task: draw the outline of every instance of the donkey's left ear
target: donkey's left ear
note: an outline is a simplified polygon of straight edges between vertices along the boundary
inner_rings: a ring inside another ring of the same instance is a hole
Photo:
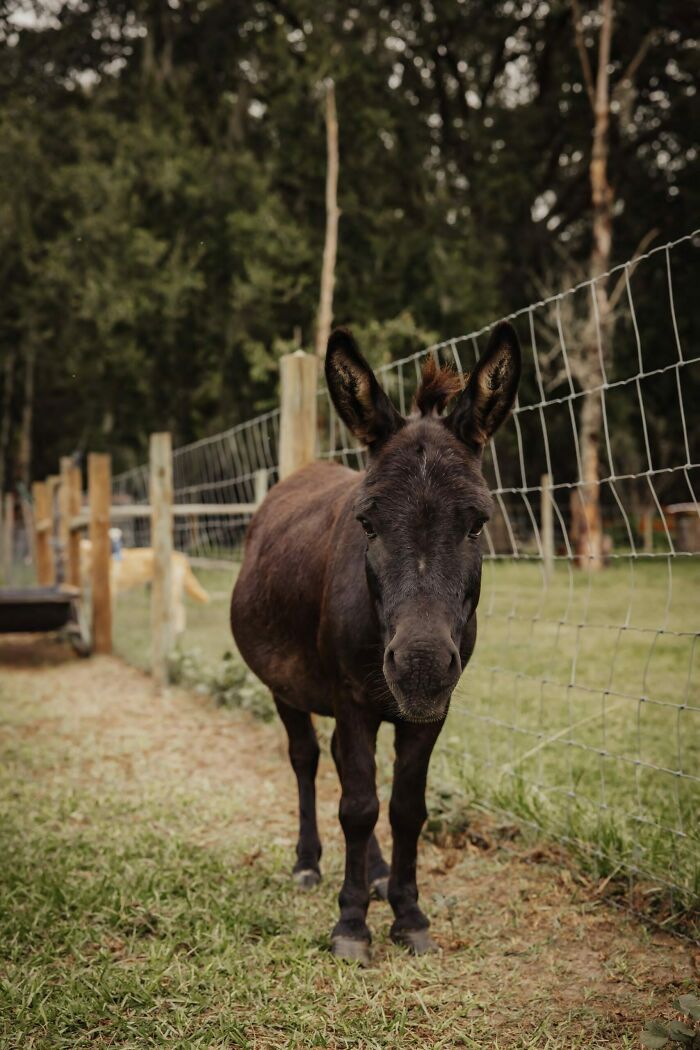
[[[444,420],[444,424],[461,440],[470,447],[482,449],[510,413],[516,397],[521,371],[521,355],[519,343],[515,330],[508,322],[501,322],[492,333],[485,352],[472,373],[454,408]]]

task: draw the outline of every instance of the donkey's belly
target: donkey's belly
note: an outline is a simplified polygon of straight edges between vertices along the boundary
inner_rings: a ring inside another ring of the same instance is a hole
[[[259,567],[257,559],[243,565],[234,589],[231,608],[231,622],[235,642],[246,663],[275,696],[292,707],[321,714],[332,714],[330,683],[323,672],[314,642],[309,643],[309,623],[314,610],[289,605],[286,595],[274,586],[270,589],[259,587]]]

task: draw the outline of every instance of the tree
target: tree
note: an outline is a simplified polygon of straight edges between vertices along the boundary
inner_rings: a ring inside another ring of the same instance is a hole
[[[337,249],[339,212],[337,201],[337,193],[339,166],[338,143],[338,126],[335,101],[335,90],[333,81],[329,80],[326,86],[325,113],[327,152],[326,192],[325,196],[326,208],[326,225],[321,276],[316,338],[316,354],[321,359],[325,358],[326,347],[331,328],[333,309],[333,295]]]
[[[583,393],[578,428],[578,443],[580,459],[580,484],[574,492],[571,503],[572,521],[571,525],[579,566],[598,572],[603,566],[603,532],[600,502],[600,449],[603,425],[602,403],[604,378],[603,359],[612,362],[615,319],[614,304],[609,296],[606,274],[612,263],[612,245],[616,195],[609,174],[611,103],[610,77],[614,14],[613,0],[600,0],[597,16],[598,53],[595,78],[585,41],[583,19],[578,0],[572,0],[575,36],[587,95],[593,117],[593,128],[589,167],[592,231],[589,274],[594,281],[587,320],[569,356],[571,369]],[[618,82],[618,93],[630,93],[637,72],[655,38],[655,31],[651,30],[644,37]],[[643,251],[658,231],[654,229],[642,239],[639,250]],[[619,300],[619,284],[614,298]]]
[[[343,177],[338,192],[343,218],[331,312],[340,321],[378,333],[381,354],[405,355],[430,331],[442,339],[478,327],[527,302],[564,251],[572,266],[591,265],[591,193],[588,158],[591,116],[568,0],[493,5],[485,0],[376,0],[354,7],[332,0],[321,8],[310,0],[178,0],[84,0],[80,3],[13,0],[0,13],[0,375],[15,354],[10,410],[0,425],[0,450],[6,478],[17,476],[27,346],[35,346],[32,472],[38,477],[54,469],[55,457],[78,449],[110,447],[117,471],[143,459],[149,429],[172,429],[175,443],[197,439],[277,403],[277,358],[291,345],[294,330],[314,331],[325,235],[326,130],[317,87],[331,76],[335,84]],[[616,0],[607,166],[615,200],[615,260],[629,256],[649,229],[649,215],[663,215],[663,237],[686,233],[700,202],[693,160],[698,52],[691,45],[691,0]],[[597,14],[581,0],[584,37],[598,30]],[[623,72],[655,27],[658,32],[625,82]],[[656,331],[664,323],[660,304],[646,323]],[[679,273],[679,293],[692,276]]]
[[[579,565],[595,572],[603,567],[603,537],[600,497],[599,445],[602,435],[602,391],[603,380],[602,357],[611,341],[612,325],[606,279],[602,278],[593,285],[595,304],[591,309],[581,344],[582,349],[574,359],[577,378],[584,391],[579,424],[579,445],[581,480],[571,504],[572,525]],[[598,56],[596,77],[594,81],[584,39],[578,0],[573,0],[576,38],[587,92],[593,115],[593,140],[589,168],[592,208],[592,244],[590,262],[590,276],[595,279],[609,270],[611,261],[614,194],[608,175],[610,107],[609,72],[613,24],[613,0],[601,0],[599,11]],[[600,334],[600,349],[596,339]]]

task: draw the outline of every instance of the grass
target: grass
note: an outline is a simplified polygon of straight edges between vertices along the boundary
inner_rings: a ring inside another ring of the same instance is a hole
[[[623,867],[680,888],[688,903],[700,892],[700,843],[696,818],[700,796],[700,651],[697,640],[700,565],[690,559],[614,566],[595,577],[561,570],[545,590],[538,567],[487,563],[480,639],[474,659],[460,685],[453,726],[446,742],[460,761],[464,749],[469,756],[463,773],[477,797],[535,823],[556,835],[582,843],[588,862],[603,876]]]
[[[632,872],[658,886],[645,888],[648,897],[659,902],[661,919],[696,903],[700,888],[700,843],[696,816],[700,799],[700,648],[697,643],[700,566],[696,559],[617,561],[602,573],[590,576],[558,564],[553,580],[546,586],[538,564],[486,561],[476,653],[461,681],[434,762],[439,778],[456,801],[477,802],[531,824],[574,845],[586,867],[599,877]],[[198,576],[213,598],[210,606],[188,605],[188,626],[179,646],[190,655],[189,680],[197,681],[197,666],[216,668],[232,645],[228,624],[228,605],[235,570],[198,570]],[[139,592],[122,597],[118,607],[116,635],[119,652],[142,667],[148,662],[148,595]]]
[[[655,939],[584,894],[577,901],[570,882],[526,852],[421,849],[421,886],[445,954],[414,961],[388,943],[389,912],[385,905],[371,905],[377,964],[369,971],[335,963],[327,950],[342,868],[333,778],[327,757],[321,762],[320,793],[325,879],[318,892],[300,896],[289,880],[295,800],[280,729],[183,694],[158,699],[145,678],[114,660],[75,661],[46,649],[43,656],[15,658],[15,668],[0,679],[0,900],[0,1046],[38,1050],[79,1050],[86,1047],[248,1048],[252,1050],[317,1047],[381,1050],[395,1047],[577,1050],[635,1046],[646,1018],[667,1014],[678,989],[691,991],[690,956],[679,944]]]

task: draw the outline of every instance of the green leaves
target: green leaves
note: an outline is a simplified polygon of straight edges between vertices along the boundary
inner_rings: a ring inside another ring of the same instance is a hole
[[[668,1022],[654,1020],[647,1023],[641,1035],[642,1045],[653,1050],[659,1050],[664,1047],[680,1046],[697,1050],[700,1046],[700,1031],[696,1026],[692,1026],[683,1021],[675,1020]],[[695,1020],[700,1020],[700,998],[692,994],[687,994],[679,997],[676,1004],[679,1010]]]
[[[679,996],[678,1005],[681,1010],[695,1020],[700,1022],[700,997],[690,994]]]
[[[154,3],[97,0],[77,6],[60,2],[56,18],[39,18],[0,37],[0,354],[33,338],[37,344],[35,475],[53,471],[57,453],[109,444],[117,470],[142,458],[149,429],[172,429],[177,444],[223,428],[276,402],[278,357],[300,329],[306,347],[313,337],[324,230],[325,136],[317,85],[329,73],[336,81],[340,135],[340,229],[334,309],[336,321],[371,330],[366,343],[382,362],[489,322],[533,298],[533,275],[558,262],[557,241],[575,260],[587,255],[589,112],[566,5],[443,0],[437,18],[416,23],[412,5],[326,3],[321,11],[310,0]],[[614,234],[619,259],[631,255],[655,215],[663,215],[669,236],[683,232],[700,203],[693,169],[692,48],[685,45],[694,10],[689,0],[677,0],[636,75],[634,123],[612,136],[611,171],[624,207]],[[612,60],[617,72],[626,67],[653,24],[632,0],[619,0]],[[661,294],[645,295],[644,342],[662,346],[669,312]],[[682,344],[689,324],[693,274],[681,270],[673,275]],[[661,397],[656,417],[678,416],[674,391]],[[21,415],[21,394],[14,392],[13,419]]]
[[[641,1036],[642,1045],[652,1050],[659,1050],[667,1045],[668,1041],[668,1033],[665,1027],[657,1022],[649,1022]]]

